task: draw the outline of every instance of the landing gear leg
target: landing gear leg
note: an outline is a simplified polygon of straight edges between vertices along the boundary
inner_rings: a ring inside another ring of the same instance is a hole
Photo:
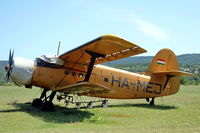
[[[52,102],[56,94],[55,90],[54,92],[53,90],[49,97],[49,101]]]
[[[40,110],[43,111],[53,111],[54,110],[54,106],[52,102],[54,97],[55,97],[56,93],[57,92],[52,91],[52,92],[47,98],[46,94],[48,90],[49,89],[44,89],[42,93],[41,94],[40,98],[37,98],[33,100],[32,105],[32,106],[39,107],[40,107]]]
[[[45,88],[41,94],[40,98],[37,98],[33,100],[32,105],[32,106],[36,107],[40,107],[41,106],[43,102],[42,99],[45,98],[46,100],[46,94],[47,90]]]
[[[149,98],[146,98],[146,101],[149,102]]]
[[[154,96],[150,102],[150,105],[153,106],[155,105],[154,98]]]
[[[41,106],[41,111],[54,111],[54,106],[52,102],[54,97],[55,97],[56,93],[54,90],[47,99],[46,97],[45,100]]]

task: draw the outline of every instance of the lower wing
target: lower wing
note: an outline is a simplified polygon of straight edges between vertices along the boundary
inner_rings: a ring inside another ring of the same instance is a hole
[[[71,85],[61,88],[58,89],[57,91],[58,91],[70,94],[85,95],[101,94],[107,93],[111,93],[111,89],[109,89],[109,88],[96,83],[87,82],[83,81],[85,82],[81,82]]]

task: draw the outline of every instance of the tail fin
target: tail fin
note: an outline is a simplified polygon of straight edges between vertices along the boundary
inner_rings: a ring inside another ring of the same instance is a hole
[[[153,74],[165,74],[175,76],[181,76],[179,75],[187,76],[191,76],[191,74],[190,73],[182,72],[179,70],[179,66],[177,58],[175,54],[169,49],[163,49],[159,51],[154,58],[149,67],[145,73],[145,75],[147,75],[151,76]]]
[[[174,94],[179,90],[180,82],[180,77],[181,75],[186,76],[191,76],[191,74],[190,73],[182,72],[179,70],[179,66],[177,58],[175,54],[169,49],[161,49],[156,55],[152,61],[149,67],[145,73],[145,75],[147,75],[151,77],[150,82],[157,83],[161,84],[163,92],[164,90],[166,91],[162,94],[165,95]],[[166,89],[167,88],[169,89]]]

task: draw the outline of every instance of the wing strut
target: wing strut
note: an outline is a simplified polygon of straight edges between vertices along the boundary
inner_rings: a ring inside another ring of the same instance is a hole
[[[89,81],[91,74],[91,73],[93,69],[93,68],[96,58],[101,57],[105,57],[105,55],[98,53],[93,52],[89,50],[85,50],[86,54],[87,53],[92,57],[90,61],[86,75],[84,81]]]

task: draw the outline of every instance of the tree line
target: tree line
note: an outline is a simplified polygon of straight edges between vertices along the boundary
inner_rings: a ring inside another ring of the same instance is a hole
[[[181,77],[180,82],[183,85],[196,85],[200,84],[200,64],[180,64],[180,68],[182,72],[183,71],[188,72],[193,74],[195,76],[189,77]],[[132,72],[137,72],[135,73],[144,72],[148,69],[150,63],[129,63],[125,64],[115,64],[109,65],[115,68],[117,68],[125,70]]]
[[[181,77],[180,83],[183,85],[196,85],[200,84],[200,64],[181,64],[180,67],[182,71],[189,72],[195,75],[191,77]],[[116,64],[108,65],[115,68],[122,69],[127,71],[139,73],[140,72],[144,72],[148,69],[149,65],[149,63],[129,63],[125,64]],[[11,85],[9,84],[14,85],[11,83],[7,84],[6,81],[6,74],[4,70],[1,70],[0,73],[0,85]]]

